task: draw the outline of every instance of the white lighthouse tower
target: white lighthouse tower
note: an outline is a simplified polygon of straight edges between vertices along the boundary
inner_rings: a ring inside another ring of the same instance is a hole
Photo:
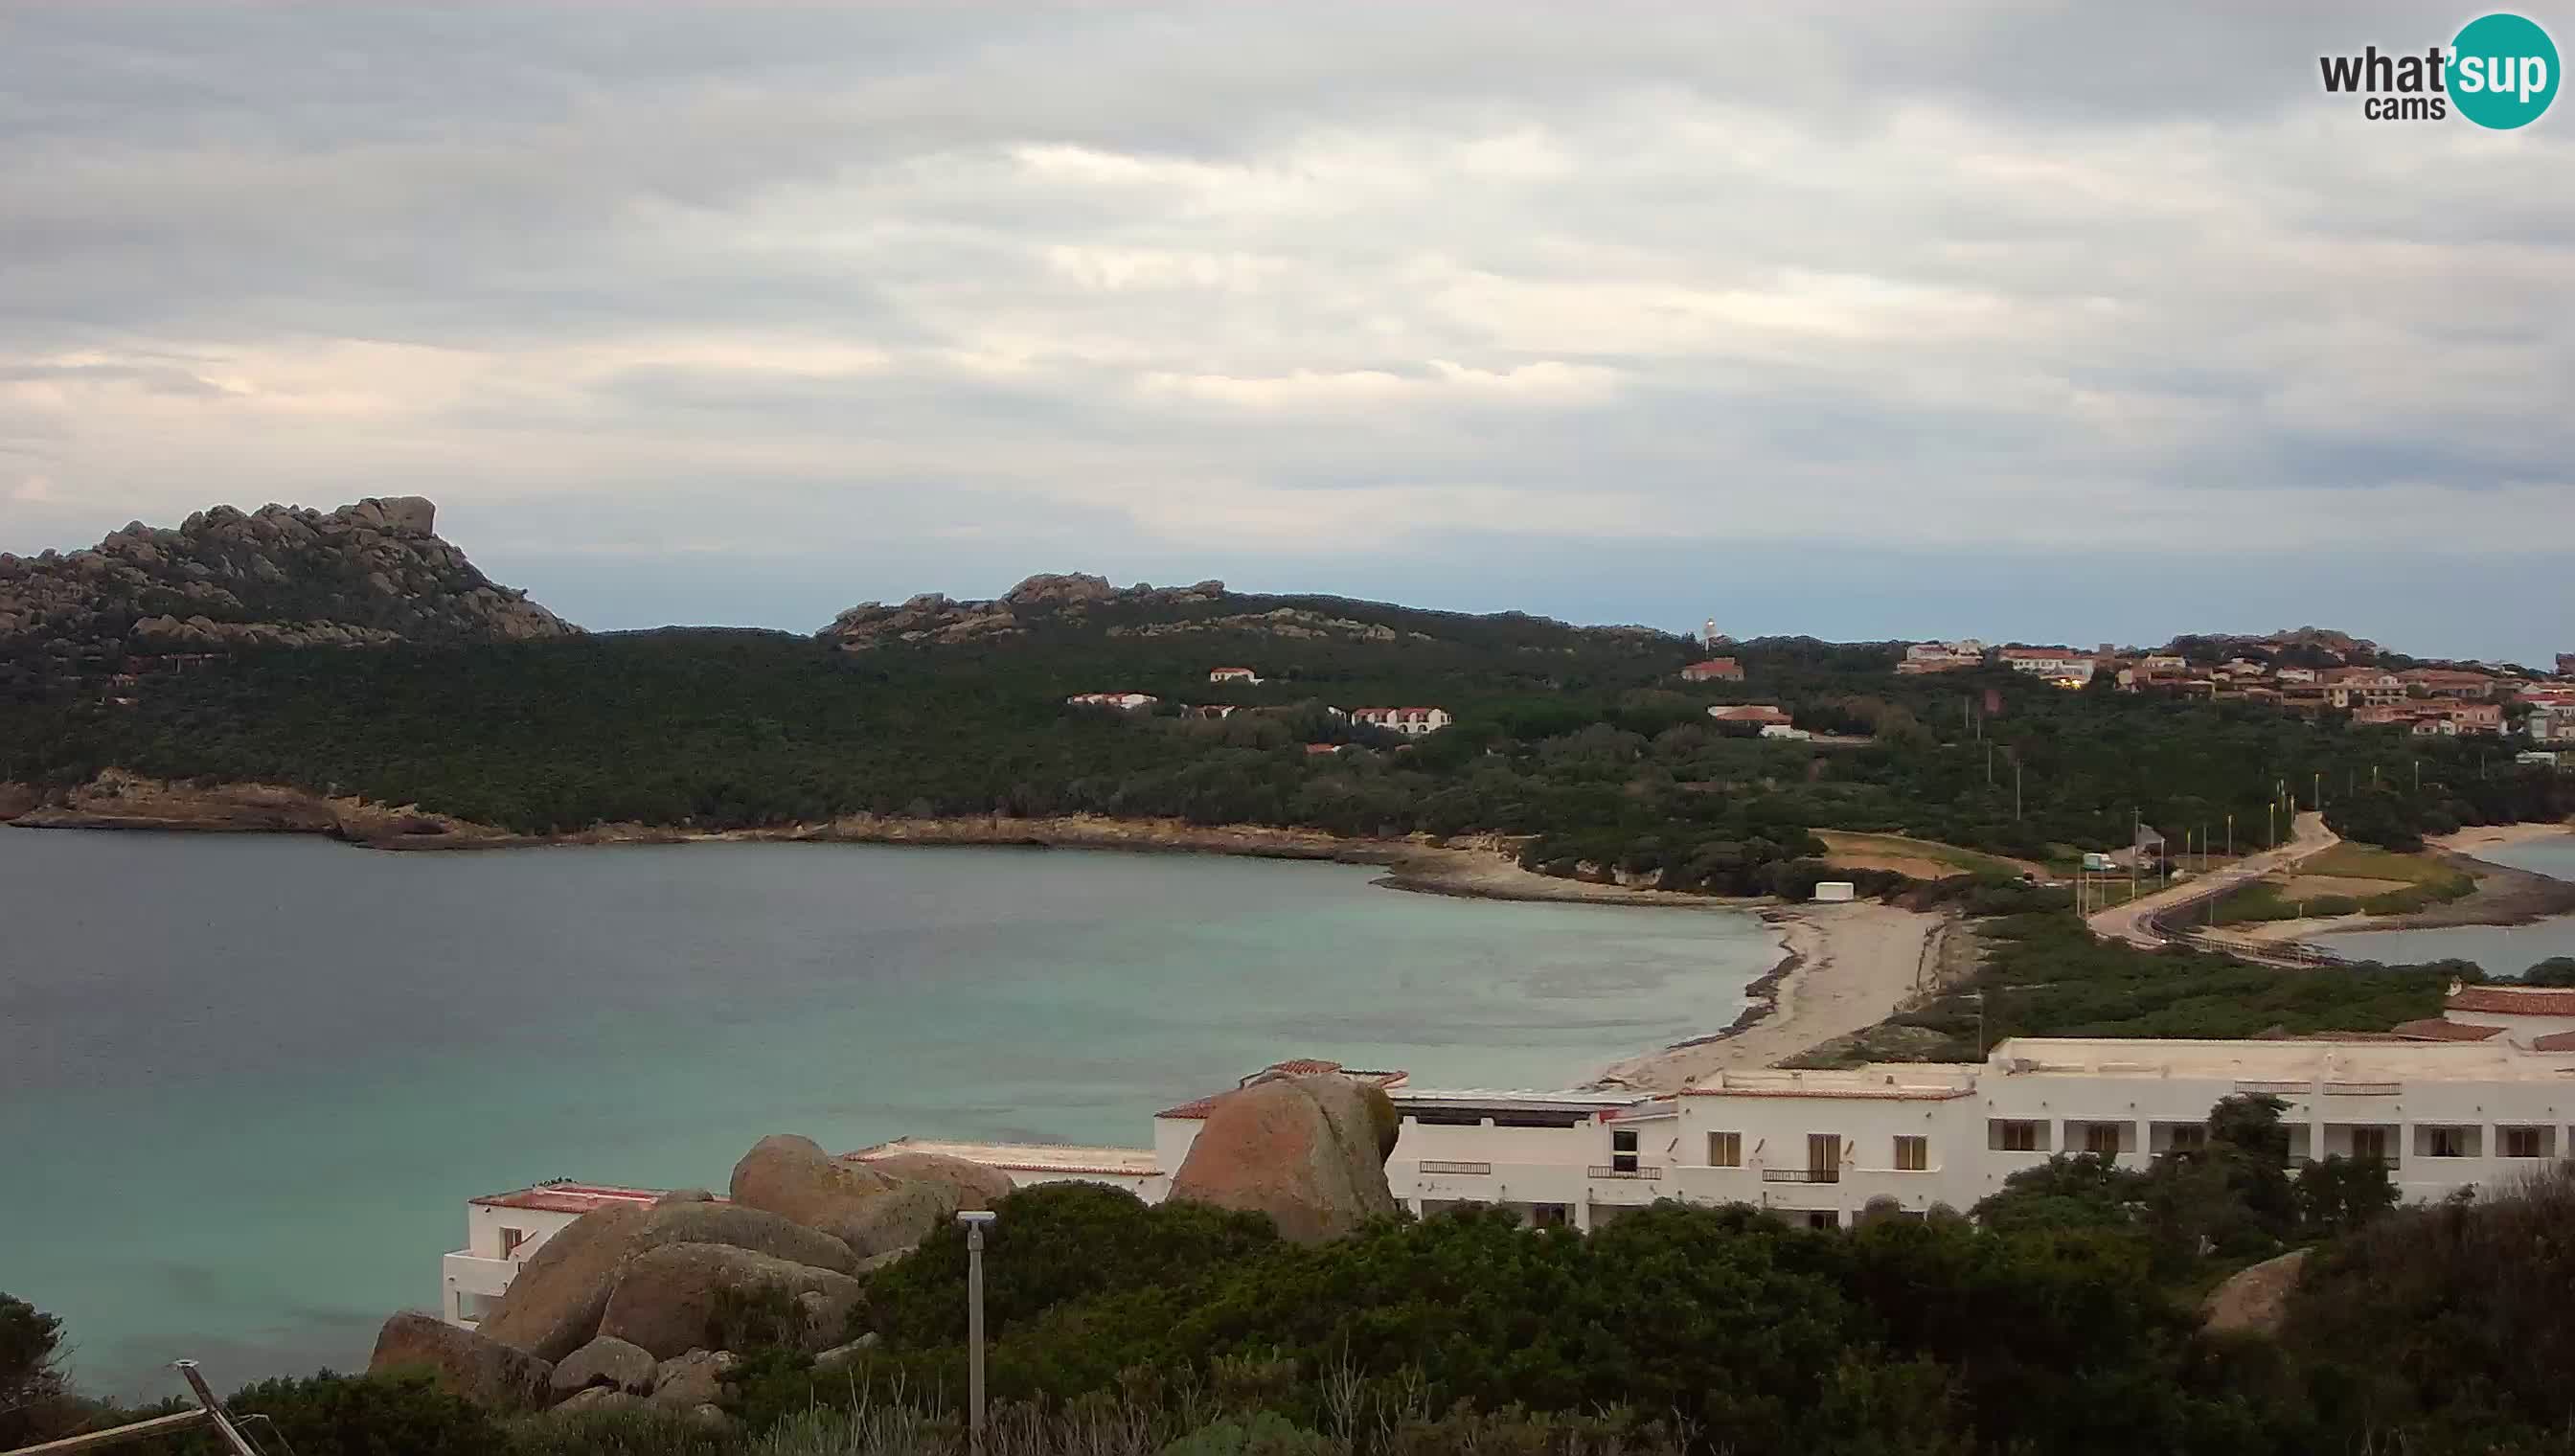
[[[1702,643],[1704,647],[1712,650],[1719,644],[1720,637],[1713,619],[1709,618],[1704,622],[1702,632]]]

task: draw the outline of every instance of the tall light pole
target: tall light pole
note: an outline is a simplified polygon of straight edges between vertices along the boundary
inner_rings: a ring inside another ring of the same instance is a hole
[[[968,1284],[970,1361],[970,1448],[979,1456],[986,1450],[986,1384],[983,1260],[986,1228],[996,1221],[997,1214],[989,1210],[963,1210],[956,1217],[966,1227],[969,1257]]]

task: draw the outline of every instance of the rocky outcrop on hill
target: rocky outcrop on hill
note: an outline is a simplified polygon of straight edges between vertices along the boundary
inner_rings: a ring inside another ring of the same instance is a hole
[[[438,1384],[478,1403],[501,1409],[542,1408],[551,1396],[552,1364],[476,1331],[449,1324],[429,1314],[406,1310],[391,1317],[383,1326],[369,1361],[368,1374],[410,1370],[427,1371]]]
[[[241,648],[437,644],[558,638],[579,632],[516,590],[495,585],[434,531],[435,507],[425,499],[370,499],[327,513],[272,504],[250,514],[223,505],[192,515],[176,530],[130,524],[89,550],[22,558],[0,553],[0,649],[39,653],[67,669],[131,659],[180,658]]]
[[[1006,1172],[962,1158],[927,1152],[912,1151],[886,1154],[870,1158],[867,1165],[898,1179],[945,1184],[956,1190],[958,1209],[990,1209],[1016,1185]]]
[[[894,606],[870,601],[844,612],[819,636],[849,651],[862,651],[893,643],[963,644],[1019,636],[1046,622],[1083,622],[1100,609],[1192,605],[1224,600],[1224,583],[1209,580],[1186,588],[1155,588],[1146,583],[1122,590],[1095,576],[1043,574],[1026,579],[1001,598],[981,601],[952,599],[942,594],[924,594]]]
[[[809,1139],[789,1134],[765,1137],[736,1165],[730,1186],[733,1201],[772,1212],[842,1239],[857,1256],[865,1257],[912,1246],[958,1210],[960,1193],[954,1182],[913,1182],[861,1164],[831,1157]]]
[[[1382,1168],[1400,1124],[1382,1091],[1338,1073],[1273,1076],[1217,1098],[1171,1186],[1170,1198],[1270,1214],[1285,1239],[1310,1243],[1346,1235],[1369,1218],[1392,1215],[1397,1209]]]
[[[560,1398],[598,1385],[640,1396],[654,1391],[659,1364],[650,1352],[630,1342],[605,1335],[592,1340],[554,1366],[550,1385]]]
[[[2288,1302],[2301,1277],[2309,1249],[2298,1249],[2247,1267],[2222,1282],[2207,1296],[2202,1305],[2204,1328],[2213,1332],[2277,1334],[2286,1313]]]
[[[624,1263],[601,1321],[600,1335],[625,1340],[667,1360],[707,1346],[729,1299],[738,1304],[764,1296],[784,1296],[783,1304],[795,1311],[797,1328],[787,1331],[813,1351],[838,1343],[863,1294],[863,1283],[851,1276],[720,1244],[681,1243],[654,1248]]]
[[[845,1241],[771,1212],[736,1203],[699,1200],[655,1207],[628,1237],[628,1257],[668,1244],[692,1242],[721,1244],[845,1274],[857,1271],[859,1258]]]
[[[522,1265],[494,1311],[480,1326],[482,1332],[497,1341],[547,1359],[561,1359],[595,1337],[619,1268],[630,1248],[632,1235],[648,1215],[645,1209],[621,1203],[595,1208],[546,1240]]]

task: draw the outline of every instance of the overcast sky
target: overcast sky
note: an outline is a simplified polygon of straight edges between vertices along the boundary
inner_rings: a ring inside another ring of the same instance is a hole
[[[1296,590],[1750,633],[2158,641],[2175,632],[2331,624],[2416,652],[2537,657],[2575,642],[2575,104],[2515,134],[2450,123],[2372,123],[2318,85],[2319,53],[2432,46],[2477,12],[2419,5],[1360,6],[701,8],[237,8],[0,0],[0,550],[82,546],[132,518],[170,524],[199,506],[424,494],[481,566],[594,629],[710,621],[811,629],[856,600],[995,593],[1036,570]],[[2575,57],[2575,6],[2524,7]]]

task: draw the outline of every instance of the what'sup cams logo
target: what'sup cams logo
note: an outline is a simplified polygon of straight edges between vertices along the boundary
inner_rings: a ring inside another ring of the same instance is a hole
[[[2504,131],[2528,125],[2547,110],[2557,91],[2560,72],[2558,51],[2545,29],[2517,14],[2495,13],[2476,19],[2461,29],[2446,49],[2436,44],[2416,53],[2383,53],[2373,44],[2359,54],[2318,57],[2325,92],[2363,97],[2363,116],[2368,120],[2442,121],[2454,113],[2482,127]]]

